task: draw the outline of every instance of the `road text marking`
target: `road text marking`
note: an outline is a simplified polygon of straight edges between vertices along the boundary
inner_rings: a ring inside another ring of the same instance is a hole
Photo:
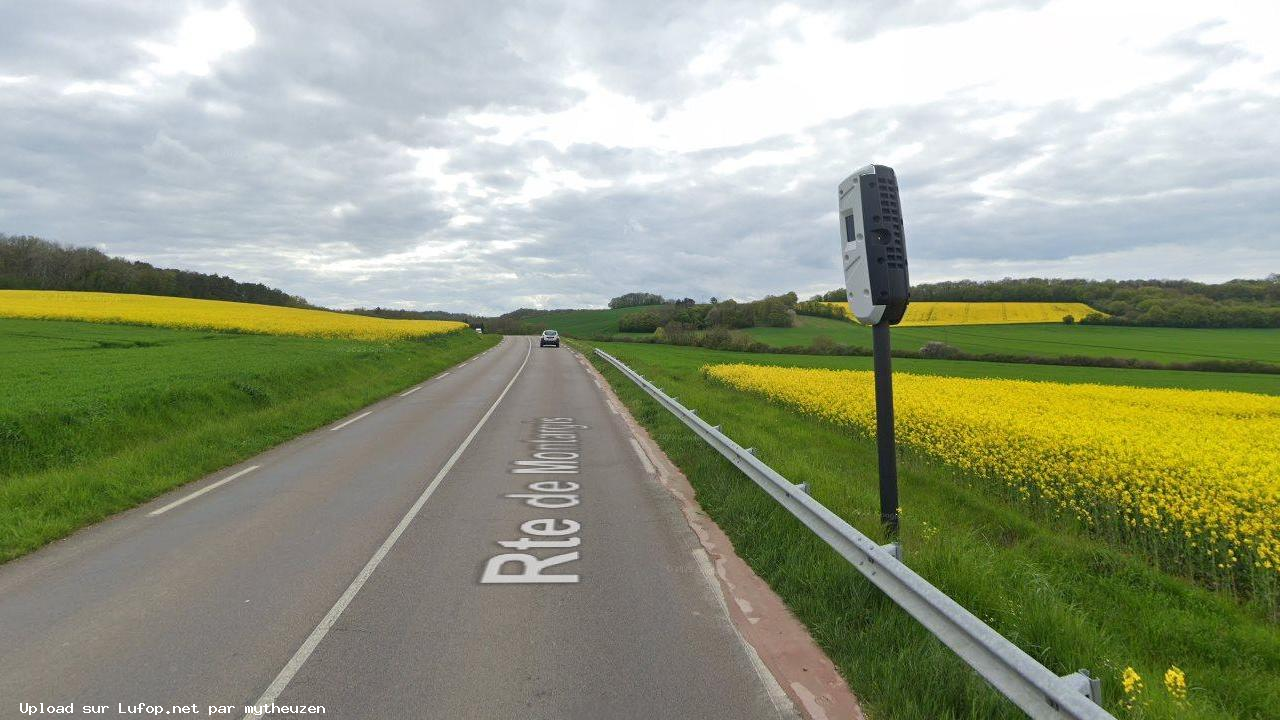
[[[337,431],[359,420],[372,414],[373,411],[367,411],[331,428],[331,431]]]
[[[554,574],[543,572],[549,568],[579,560],[579,539],[580,523],[571,519],[537,518],[520,524],[520,533],[533,536],[510,541],[498,541],[498,545],[506,549],[550,551],[552,556],[543,558],[528,552],[496,554],[487,560],[480,578],[480,584],[511,584],[578,583],[580,578],[576,573]],[[533,437],[524,441],[531,446],[532,459],[513,461],[511,474],[579,475],[581,454],[580,431],[590,429],[571,417],[544,417],[538,419]],[[525,488],[531,492],[505,494],[507,498],[523,500],[524,505],[544,511],[551,510],[557,511],[575,507],[580,504],[580,483],[568,480],[546,479],[529,483]]]
[[[221,480],[215,482],[176,501],[148,513],[149,517],[157,516],[213,490],[259,468],[259,465],[253,465],[239,471]]]
[[[289,661],[254,705],[259,706],[268,705],[275,702],[286,687],[334,625],[378,566],[420,511],[427,501],[485,424],[520,376],[530,357],[532,345],[530,340],[527,348],[526,357],[509,382],[478,422],[449,458],[401,520]],[[243,720],[254,720],[258,717],[246,714]]]

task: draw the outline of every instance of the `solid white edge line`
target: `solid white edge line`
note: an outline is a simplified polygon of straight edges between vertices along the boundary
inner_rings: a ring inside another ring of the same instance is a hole
[[[723,614],[721,621],[730,628],[739,642],[740,646],[774,706],[776,718],[797,717],[796,707],[784,690],[773,673],[763,661],[755,648],[747,639],[734,621],[728,607],[728,599],[713,562],[705,548],[699,545],[692,552],[708,590],[715,598]]]
[[[647,474],[652,475],[656,475],[656,469],[635,437],[628,437],[629,441],[643,465]]]
[[[229,476],[211,484],[180,499],[148,513],[148,517],[152,517],[157,516],[213,490],[259,468],[261,465],[254,465],[243,469]]]
[[[490,407],[441,468],[419,497],[336,602],[260,697],[253,705],[257,707],[274,703],[351,602],[423,507],[435,490],[465,451],[507,394],[525,368],[530,357],[532,345],[530,340],[525,358],[509,382]],[[252,720],[261,716],[245,713],[243,720]]]
[[[359,420],[372,414],[374,411],[367,411],[333,427],[329,431],[337,431]]]
[[[400,397],[405,397],[421,389],[422,386],[416,386],[400,394]]]

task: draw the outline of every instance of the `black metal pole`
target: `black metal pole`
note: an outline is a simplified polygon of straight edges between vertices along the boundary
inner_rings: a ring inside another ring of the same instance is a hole
[[[899,528],[897,475],[890,345],[890,325],[883,322],[872,326],[874,375],[876,408],[881,517],[890,541],[896,540]]]

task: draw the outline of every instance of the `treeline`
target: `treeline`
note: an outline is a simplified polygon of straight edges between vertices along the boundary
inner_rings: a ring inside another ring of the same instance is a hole
[[[987,302],[1081,302],[1110,315],[1093,314],[1078,320],[1090,324],[1217,328],[1280,328],[1280,274],[1272,274],[1264,279],[1239,279],[1216,284],[1179,280],[1104,280],[1029,278],[982,281],[961,280],[917,285],[911,289],[912,301]],[[845,290],[839,289],[811,299],[834,301],[845,299]]]
[[[65,246],[32,236],[11,236],[0,234],[0,289],[61,290],[124,293],[209,299],[295,307],[311,307],[305,299],[262,284],[238,282],[229,277],[174,269],[158,268],[148,263],[109,256],[96,249]]]
[[[737,329],[762,326],[767,327],[791,327],[794,323],[797,295],[793,292],[778,296],[769,296],[757,301],[739,303],[731,299],[705,304],[695,304],[689,299],[623,315],[619,320],[618,327],[620,332],[654,332],[663,327],[673,332],[684,332],[714,328]]]

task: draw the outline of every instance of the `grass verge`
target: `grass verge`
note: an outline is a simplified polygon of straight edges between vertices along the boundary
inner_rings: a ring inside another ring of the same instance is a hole
[[[1085,666],[1103,679],[1107,709],[1122,718],[1280,718],[1280,630],[1263,613],[1154,569],[1138,557],[1081,534],[1069,525],[1038,519],[975,486],[956,471],[906,453],[900,466],[906,563],[1054,671],[1064,674]],[[1013,718],[1022,716],[951,653],[736,470],[618,372],[588,353],[596,344],[620,358],[742,444],[757,448],[760,457],[795,482],[809,482],[815,497],[864,532],[879,537],[875,443],[762,400],[705,381],[699,368],[729,356],[739,361],[773,361],[773,357],[646,345],[574,342],[596,363],[634,415],[690,479],[702,508],[727,532],[739,554],[780,594],[840,668],[873,717],[917,720],[945,718]],[[1163,688],[1162,675],[1173,665],[1185,671],[1191,693],[1180,703]],[[1119,678],[1128,666],[1144,678],[1145,691],[1126,697]]]
[[[85,526],[325,424],[432,375],[496,343],[499,338],[460,332],[415,341],[368,342],[189,331],[57,321],[0,320],[0,373],[8,382],[5,404],[0,409],[0,561],[11,559]]]

